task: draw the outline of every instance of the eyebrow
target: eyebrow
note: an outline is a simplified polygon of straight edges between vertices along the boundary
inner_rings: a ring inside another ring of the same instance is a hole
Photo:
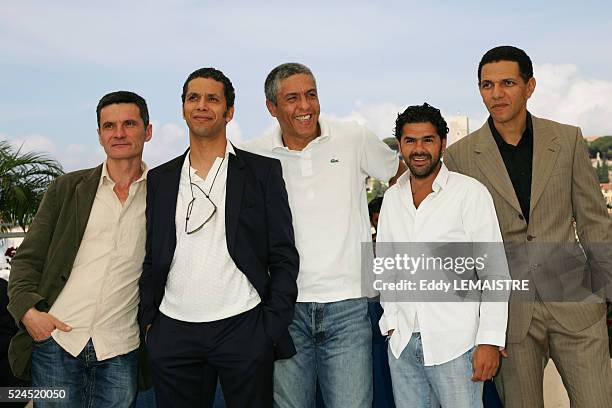
[[[506,77],[508,78],[503,78],[498,81],[495,81],[491,79],[481,79],[480,83],[487,82],[501,82],[510,80],[514,80],[514,81],[518,80],[518,77]]]
[[[284,95],[284,97],[292,96],[296,96],[300,94],[299,90],[294,92],[290,92]],[[315,92],[317,91],[316,88],[312,88],[307,90],[303,93],[309,93],[314,91]]]
[[[425,135],[420,137],[409,135],[402,135],[402,138],[408,138],[412,139],[419,140],[427,138],[435,138],[436,135]]]

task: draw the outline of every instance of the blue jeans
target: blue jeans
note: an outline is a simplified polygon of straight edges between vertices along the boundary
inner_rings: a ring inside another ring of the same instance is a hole
[[[315,405],[316,383],[318,379],[325,408],[372,408],[372,335],[366,298],[358,298],[329,303],[297,303],[293,321],[289,328],[290,333],[298,353],[290,359],[276,361],[274,369],[274,403],[275,407],[311,408]]]
[[[63,349],[51,337],[41,342],[34,342],[32,357],[32,387],[41,387],[62,388],[66,390],[66,398],[61,400],[50,400],[35,402],[36,407],[106,407],[134,407],[137,387],[138,350],[102,361],[97,360],[91,339],[78,356],[74,357]]]
[[[414,333],[399,359],[395,358],[388,348],[388,352],[395,404],[398,408],[411,407],[425,408],[442,406],[442,408],[482,408],[482,402],[483,382],[471,382],[472,372],[472,360],[474,348],[460,356],[448,362],[439,365],[429,366],[424,365],[423,351],[420,333]]]
[[[372,345],[373,367],[373,401],[372,408],[395,408],[393,397],[392,383],[388,361],[386,337],[381,334],[379,326],[380,319],[383,313],[383,309],[378,301],[369,301],[368,305],[372,329]]]

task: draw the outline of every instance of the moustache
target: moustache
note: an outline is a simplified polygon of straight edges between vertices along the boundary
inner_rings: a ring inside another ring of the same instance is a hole
[[[430,154],[418,154],[414,153],[409,155],[409,159],[421,158],[430,159],[431,161],[432,157]]]

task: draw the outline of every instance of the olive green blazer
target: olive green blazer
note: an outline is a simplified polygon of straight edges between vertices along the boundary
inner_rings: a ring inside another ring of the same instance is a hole
[[[52,182],[44,196],[34,220],[29,229],[12,262],[8,290],[9,300],[8,309],[17,323],[19,330],[12,340],[9,349],[9,361],[14,375],[25,380],[30,378],[30,363],[33,341],[21,323],[21,317],[34,305],[38,310],[48,312],[69,278],[86,227],[96,194],[102,171],[102,164],[96,168],[76,171],[59,177]],[[147,388],[148,372],[143,374],[141,369],[140,382],[142,388]],[[144,351],[144,342],[141,341],[141,355]],[[141,368],[147,371],[142,363]]]

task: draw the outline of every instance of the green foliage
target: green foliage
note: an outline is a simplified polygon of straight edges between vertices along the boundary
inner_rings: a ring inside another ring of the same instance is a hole
[[[391,149],[397,152],[399,152],[399,148],[397,139],[394,137],[388,137],[383,140],[383,142],[387,144]]]
[[[592,142],[588,146],[589,153],[594,159],[597,155],[598,152],[602,160],[612,160],[612,136],[604,136],[598,138]]]
[[[33,152],[22,153],[21,148],[15,149],[6,141],[0,141],[0,224],[6,228],[18,224],[23,230],[31,222],[36,212],[41,199],[47,189],[50,182],[56,177],[64,173],[59,162],[49,158],[42,154]]]
[[[599,183],[609,183],[609,167],[604,161],[603,164],[602,164],[598,162],[596,168],[596,173],[598,177],[599,181]]]

